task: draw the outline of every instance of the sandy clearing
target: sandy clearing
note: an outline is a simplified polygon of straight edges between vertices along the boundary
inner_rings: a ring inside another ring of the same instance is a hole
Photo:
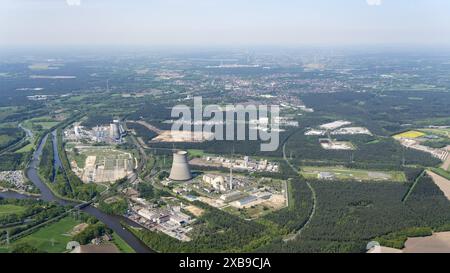
[[[408,238],[405,243],[405,247],[401,250],[382,246],[376,246],[366,252],[369,253],[450,253],[450,232],[440,232],[438,233],[433,233],[433,235],[425,237]]]
[[[405,244],[405,248],[403,250],[404,253],[450,253],[450,232],[439,232],[427,237],[409,238],[408,239]]]
[[[69,235],[74,236],[80,233],[90,225],[86,223],[82,223],[77,225],[71,230],[73,231],[70,231]]]
[[[380,246],[376,246],[367,251],[367,253],[403,253],[403,251],[398,249],[388,247]]]
[[[195,206],[191,205],[188,206],[183,209],[185,209],[194,215],[194,216],[199,217],[204,214],[204,210]]]
[[[188,142],[195,143],[207,141],[211,140],[215,137],[212,133],[206,132],[201,132],[179,131],[161,131],[159,135],[157,137],[153,138],[151,142]]]

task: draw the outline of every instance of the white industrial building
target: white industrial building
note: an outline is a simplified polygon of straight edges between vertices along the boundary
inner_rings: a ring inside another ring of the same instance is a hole
[[[210,184],[214,189],[220,192],[225,192],[227,189],[227,183],[224,177],[220,175],[204,174],[202,180],[203,178],[203,182]]]

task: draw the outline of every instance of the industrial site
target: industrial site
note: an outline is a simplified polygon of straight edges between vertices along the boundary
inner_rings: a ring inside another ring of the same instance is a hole
[[[450,148],[450,144],[441,148],[433,147],[432,143],[436,143],[443,140],[446,141],[450,140],[450,136],[449,134],[450,130],[448,127],[430,126],[432,127],[415,130],[408,131],[392,136],[397,140],[405,147],[428,153],[437,158],[445,162],[449,156]]]
[[[223,173],[211,171],[206,171],[202,174],[195,177],[192,176],[187,158],[187,153],[183,151],[179,151],[174,154],[174,159],[169,178],[165,181],[161,181],[162,184],[171,188],[174,193],[190,201],[199,201],[220,209],[224,209],[231,207],[236,209],[265,208],[266,213],[285,207],[287,204],[286,182],[277,179],[261,177],[257,178],[240,174],[232,171],[237,169],[248,171],[255,170],[266,171],[268,165],[267,160],[261,160],[261,164],[255,162],[251,162],[247,156],[242,160],[230,160],[218,157],[213,159],[209,158],[204,158],[208,161],[214,161],[218,164],[223,163],[221,166],[229,169],[229,173]],[[261,215],[256,213],[252,217],[258,217]],[[273,165],[269,165],[271,171]]]
[[[189,164],[193,165],[209,167],[214,167],[231,168],[235,170],[241,171],[254,172],[279,172],[279,164],[275,162],[270,162],[266,159],[262,159],[258,160],[250,158],[249,156],[245,156],[241,159],[235,158],[228,158],[223,156],[205,155],[199,158],[197,157],[190,159]]]
[[[65,140],[70,141],[82,143],[100,143],[115,144],[122,143],[123,139],[126,134],[122,124],[120,124],[119,120],[114,120],[108,125],[98,125],[92,128],[87,128],[79,124],[82,122],[78,122],[68,128],[64,132],[64,136]]]
[[[113,144],[123,143],[126,133],[119,121],[115,120],[108,126],[104,125],[99,125],[91,129],[85,128],[78,123],[70,127],[64,131],[64,138],[66,150],[72,170],[84,183],[113,183],[122,178],[132,175],[137,165],[137,161],[130,152],[122,151],[114,147]]]
[[[319,142],[322,148],[326,150],[356,150],[355,146],[349,141],[340,141],[333,138],[330,136],[341,136],[362,135],[366,135],[370,136],[373,134],[367,128],[363,127],[344,127],[352,124],[352,122],[343,120],[338,120],[320,125],[316,128],[308,128],[304,135],[307,136],[326,136],[326,138],[319,138]]]

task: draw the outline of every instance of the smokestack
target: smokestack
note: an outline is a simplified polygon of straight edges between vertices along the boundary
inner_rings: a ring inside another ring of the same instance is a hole
[[[173,154],[173,162],[170,174],[169,179],[177,181],[183,181],[190,180],[192,177],[187,159],[187,152],[185,151],[178,151]]]
[[[231,191],[233,188],[233,181],[232,170],[232,166],[230,166],[230,172],[229,187]]]

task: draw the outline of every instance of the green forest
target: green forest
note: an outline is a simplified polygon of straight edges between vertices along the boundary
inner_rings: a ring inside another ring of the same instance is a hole
[[[364,252],[367,243],[374,239],[380,239],[380,243],[390,246],[400,247],[406,235],[414,235],[413,230],[424,228],[441,231],[449,228],[450,218],[450,204],[443,194],[431,180],[429,176],[423,176],[406,202],[401,201],[409,186],[404,184],[385,182],[362,183],[358,182],[324,181],[311,181],[318,197],[317,210],[310,224],[296,240],[285,243],[280,240],[276,240],[271,243],[259,249],[259,251],[281,252]],[[302,200],[302,196],[294,194],[295,201]],[[393,232],[405,231],[398,233]]]

